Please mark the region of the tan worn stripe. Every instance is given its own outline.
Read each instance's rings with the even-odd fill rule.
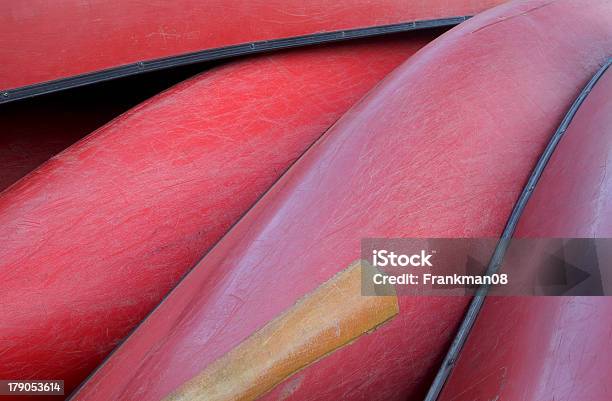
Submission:
[[[188,381],[167,397],[163,401],[239,401],[255,400],[270,390],[293,374],[391,319],[399,312],[397,297],[392,287],[385,292],[387,296],[361,296],[362,268],[365,277],[369,277],[378,271],[364,261],[357,261],[300,300],[296,304]]]

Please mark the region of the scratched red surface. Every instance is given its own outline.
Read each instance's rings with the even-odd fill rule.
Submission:
[[[484,13],[441,36],[395,71],[315,144],[216,246],[158,308],[109,359],[73,398],[80,401],[109,400],[159,400],[211,363],[360,256],[360,239],[367,236],[483,237],[499,235],[531,169],[573,99],[612,49],[610,2],[589,0],[590,8],[573,1],[514,2]],[[400,314],[394,320],[299,372],[274,389],[264,400],[421,400],[465,309],[467,298],[404,298],[400,299]]]
[[[170,2],[161,0],[144,1],[134,0],[58,0],[50,2],[45,0],[0,1],[0,89],[9,89],[131,63],[190,52],[255,41],[283,38],[315,33],[412,21],[471,15],[500,3],[502,0],[379,0],[374,6],[371,0],[345,0],[341,1],[315,0],[183,0]]]
[[[453,372],[441,396],[440,401],[488,401],[493,400],[516,401],[609,401],[611,392],[610,381],[612,374],[612,300],[608,297],[535,297],[509,298],[493,297],[487,299]],[[516,232],[516,237],[612,238],[612,167],[609,162],[612,152],[612,73],[609,69],[584,102],[558,146],[527,206]],[[603,281],[609,285],[612,281],[610,266],[600,266]]]
[[[0,277],[3,283],[0,292],[0,340],[1,347],[0,379],[59,378],[65,380],[67,391],[73,389],[102,359],[161,299],[176,283],[304,150],[386,74],[436,36],[435,32],[423,32],[365,41],[307,49],[243,60],[206,72],[155,97],[118,118],[52,159],[0,195]]]

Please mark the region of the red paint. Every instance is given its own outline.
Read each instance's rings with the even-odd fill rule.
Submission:
[[[612,71],[609,67],[607,72],[602,76],[579,109],[546,167],[540,180],[519,222],[516,235],[521,237],[612,238],[612,153]]]
[[[0,5],[0,89],[9,89],[141,61],[249,42],[298,36],[307,34],[422,20],[471,15],[497,4],[502,0],[381,0],[374,4],[369,0],[346,0],[331,3],[327,0],[212,0],[150,1],[128,0],[117,1],[101,0],[58,0],[51,2],[44,0],[2,1]]]
[[[510,3],[480,15],[443,35],[399,68],[348,113],[295,164],[199,264],[144,323],[126,341],[76,395],[73,400],[159,400],[284,311],[300,298],[360,257],[360,240],[364,237],[483,237],[499,235],[524,183],[546,142],[578,92],[612,49],[609,2],[592,0],[592,8],[571,1]],[[400,299],[400,314],[385,325],[294,375],[266,396],[264,400],[392,400],[421,399],[469,301],[463,297],[405,298]],[[567,26],[572,26],[572,36],[567,35]]]
[[[0,300],[2,358],[0,379],[60,378],[66,381],[67,392],[73,389],[150,310],[307,147],[386,74],[437,35],[434,31],[331,46],[306,49],[243,60],[212,70],[180,84],[128,112],[52,159],[0,195],[0,277],[3,282]]]
[[[489,401],[493,400],[516,401],[608,401],[610,393],[606,387],[612,374],[610,363],[610,328],[612,324],[612,303],[608,297],[492,297],[487,300],[452,373],[440,397],[440,401]]]
[[[612,336],[612,300],[608,297],[502,298],[492,297],[487,299],[439,401],[488,401],[497,399],[507,401],[606,401],[610,399],[610,392],[606,385],[612,376]],[[612,167],[609,162],[612,150],[612,73],[609,69],[595,86],[575,116],[547,166],[522,216],[515,237],[581,237],[612,238],[612,205],[610,198],[612,191]],[[610,282],[609,271],[601,271],[604,281]]]

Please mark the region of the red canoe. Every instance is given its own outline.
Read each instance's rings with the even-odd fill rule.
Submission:
[[[440,401],[488,401],[496,399],[508,401],[606,401],[611,398],[606,385],[612,376],[610,327],[612,327],[612,300],[607,297],[526,297],[516,298],[490,297],[486,301],[452,373],[440,397]],[[607,72],[598,82],[577,112],[550,160],[522,216],[515,237],[612,238],[612,168],[608,162],[612,153],[612,73],[609,67]],[[610,285],[609,265],[601,265],[604,284]]]
[[[175,284],[308,146],[336,121],[352,105],[391,70],[431,40],[435,34],[426,32],[288,52],[245,60],[217,68],[185,82],[136,107],[57,156],[0,195],[0,271],[3,284],[0,303],[2,356],[0,379],[64,379],[70,392],[132,328],[148,313]]]
[[[484,13],[445,34],[399,68],[342,119],[298,161],[197,266],[74,396],[73,400],[249,400],[259,398],[266,400],[390,400],[421,399],[469,301],[465,298],[362,297],[354,281],[360,255],[360,238],[371,237],[489,237],[499,235],[529,172],[570,103],[612,48],[610,2],[590,0],[591,8],[571,1],[510,3]],[[524,46],[544,37],[556,46]],[[565,31],[572,25],[571,38]]]
[[[345,0],[331,4],[326,0],[207,0],[181,0],[169,2],[128,0],[87,1],[71,0],[38,1],[2,1],[0,7],[0,103],[20,98],[103,80],[190,63],[270,50],[426,27],[455,24],[470,16],[501,2],[503,0],[380,0],[374,5],[371,0]]]

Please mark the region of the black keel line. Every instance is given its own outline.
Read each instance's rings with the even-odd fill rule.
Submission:
[[[593,88],[612,63],[612,56],[604,64],[594,75],[582,90],[569,109],[538,160],[512,211],[491,258],[485,274],[492,275],[500,269],[506,252],[519,220],[545,168],[557,146],[578,110]],[[457,360],[460,352],[473,326],[489,290],[490,285],[482,285],[477,290],[465,316],[436,376],[426,396],[424,401],[436,401]]]
[[[0,90],[0,104],[35,96],[83,86],[138,74],[189,65],[197,63],[291,48],[378,36],[388,34],[443,27],[451,27],[459,24],[470,18],[470,15],[446,18],[415,21],[386,25],[329,32],[317,33],[294,37],[259,41],[211,49],[146,61],[142,61],[111,68],[12,89]]]

